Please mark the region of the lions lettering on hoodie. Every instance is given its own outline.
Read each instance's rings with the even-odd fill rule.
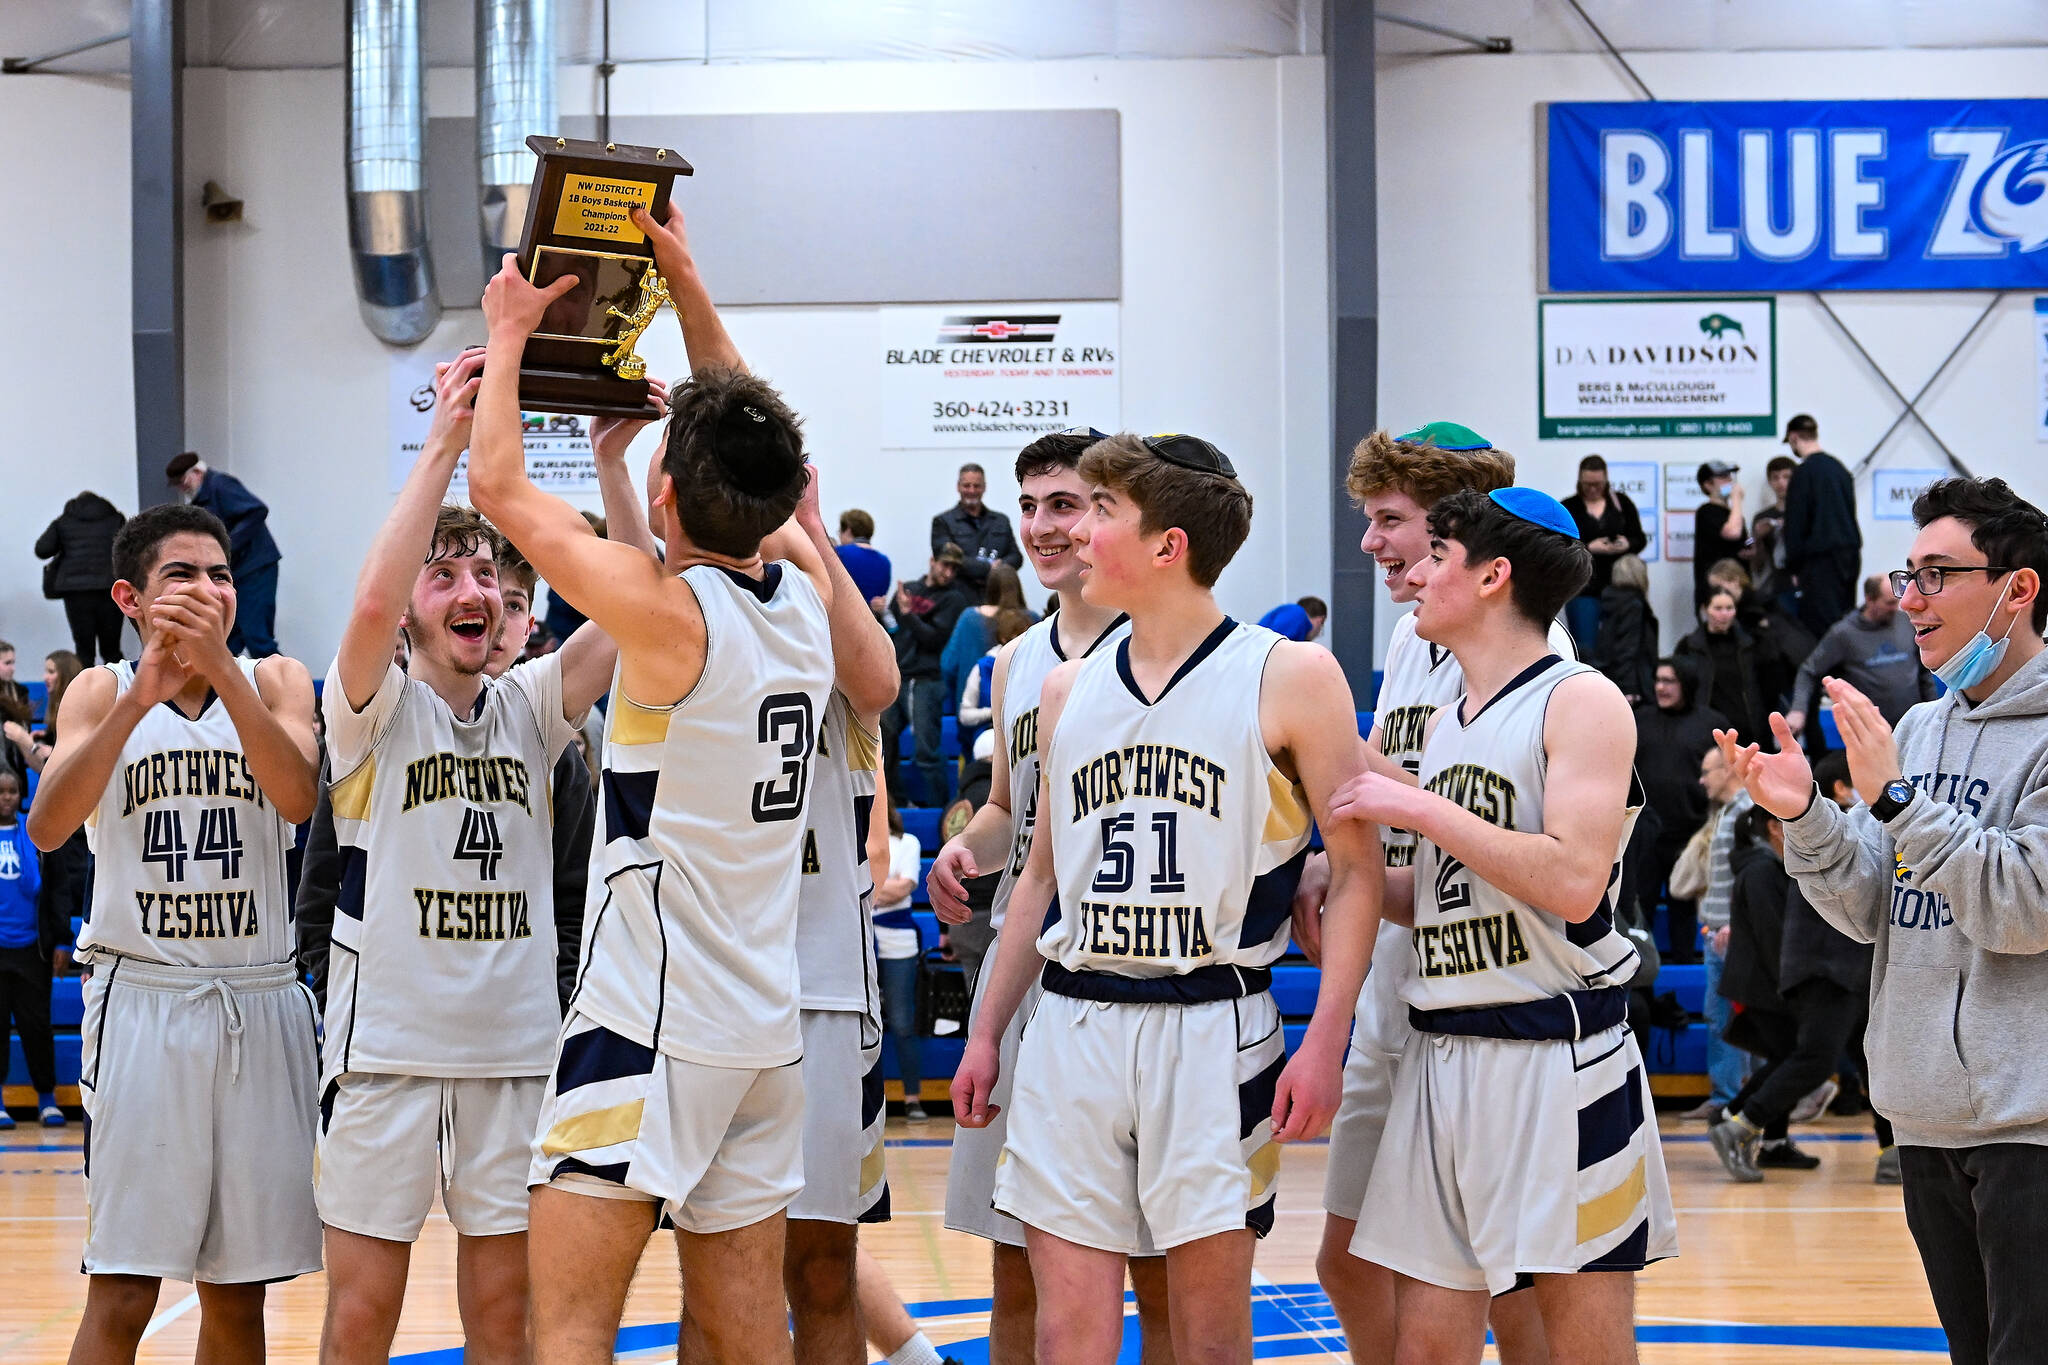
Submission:
[[[1911,708],[1895,729],[1902,770],[1917,791],[1908,807],[1884,826],[1862,805],[1845,813],[1823,798],[1785,828],[1786,864],[1819,914],[1855,939],[1875,943],[1868,1048],[1873,1103],[1895,1125],[1900,1143],[1953,1148],[2005,1141],[2048,1145],[2048,1073],[2039,1066],[2040,1039],[2048,1036],[2048,652],[2042,652],[1981,703],[1973,705],[1958,692]]]

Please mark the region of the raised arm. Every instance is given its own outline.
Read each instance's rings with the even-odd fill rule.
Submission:
[[[990,705],[993,723],[998,725],[993,750],[989,796],[963,829],[942,847],[927,878],[927,894],[938,918],[949,924],[965,923],[971,916],[964,881],[1009,867],[1017,833],[1017,818],[1010,808],[1010,737],[1000,730],[1007,671],[1016,646],[1014,641],[1000,648],[993,667]],[[1041,701],[1040,716],[1042,722],[1045,712]]]
[[[489,333],[482,387],[478,392],[469,471],[469,490],[476,507],[515,543],[543,578],[596,621],[621,645],[667,650],[676,646],[674,613],[664,609],[672,581],[659,563],[636,546],[597,539],[580,513],[563,500],[538,488],[526,473],[517,379],[526,343],[548,305],[575,283],[569,276],[542,290],[520,276],[515,255],[506,255],[504,266],[485,291],[484,307]]]
[[[990,980],[974,1018],[971,1033],[950,1089],[957,1121],[968,1127],[985,1127],[999,1110],[987,1103],[1000,1073],[999,1043],[1044,961],[1036,944],[1057,889],[1052,830],[1043,823],[1037,824],[1023,870],[1014,886],[990,971]],[[1043,685],[1039,710],[1040,754],[1047,755],[1080,661],[1069,661],[1052,670]],[[1038,798],[1040,809],[1049,807],[1048,769],[1042,762]]]
[[[1332,805],[1341,787],[1368,771],[1364,743],[1356,736],[1354,700],[1340,666],[1329,652],[1309,645],[1281,643],[1269,654],[1260,694],[1260,724],[1269,744],[1291,765],[1323,833],[1330,881],[1323,902],[1320,935],[1320,979],[1316,1005],[1304,1039],[1280,1077],[1271,1117],[1279,1141],[1309,1140],[1324,1131],[1335,1115],[1341,1095],[1343,1066],[1352,1020],[1377,933],[1383,895],[1384,861],[1376,826],[1332,818]]]
[[[866,603],[835,550],[820,511],[820,479],[816,465],[810,465],[804,493],[793,518],[763,546],[764,556],[789,559],[807,572],[822,576],[826,584],[836,688],[845,694],[855,714],[877,716],[896,701],[901,683],[892,640]]]
[[[667,383],[649,378],[649,397],[658,410],[656,418],[604,417],[593,421],[590,435],[608,540],[635,547],[658,559],[660,552],[648,523],[644,490],[637,486],[625,458],[633,441],[650,421],[664,419],[667,413]]]
[[[1635,745],[1632,712],[1614,684],[1596,674],[1579,674],[1559,684],[1549,708],[1544,733],[1547,764],[1543,831],[1525,832],[1498,827],[1435,793],[1399,785],[1373,772],[1352,781],[1336,803],[1333,815],[1339,819],[1365,819],[1412,829],[1466,865],[1475,875],[1513,897],[1570,922],[1582,922],[1596,912],[1610,877],[1625,819]]]
[[[64,720],[55,749],[46,762],[25,824],[31,840],[43,851],[54,851],[82,826],[111,781],[122,748],[134,726],[156,702],[175,694],[185,679],[159,638],[146,647],[137,668],[135,684],[117,700],[115,679],[108,670],[97,668],[80,673],[64,694]]]
[[[689,249],[682,210],[671,200],[665,223],[657,223],[645,209],[633,208],[631,221],[647,235],[654,251],[656,265],[666,284],[683,332],[688,362],[693,373],[713,364],[744,372],[748,368],[714,307]]]
[[[391,667],[394,641],[420,570],[432,549],[433,528],[458,459],[469,441],[484,351],[469,347],[453,362],[436,365],[434,416],[425,445],[371,545],[358,576],[353,606],[339,646],[337,675],[350,710],[360,712],[372,701]]]

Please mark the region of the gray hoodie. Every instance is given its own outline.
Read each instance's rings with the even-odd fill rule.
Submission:
[[[1873,1104],[1895,1125],[1900,1143],[1949,1148],[2000,1142],[2048,1143],[2048,887],[2048,652],[2042,652],[1978,706],[1956,693],[1911,708],[1895,730],[1904,774],[1918,790],[1907,808],[1883,826],[1862,806],[1846,813],[1824,798],[1784,827],[1787,866],[1816,910],[1851,937],[1876,944],[1867,1046]]]

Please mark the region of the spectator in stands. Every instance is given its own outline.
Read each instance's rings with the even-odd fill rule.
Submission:
[[[1722,751],[1716,747],[1702,760],[1700,782],[1708,800],[1707,886],[1699,902],[1699,923],[1705,943],[1706,980],[1704,1010],[1709,1027],[1707,1050],[1710,1093],[1708,1101],[1685,1115],[1716,1122],[1746,1081],[1749,1066],[1743,1051],[1724,1040],[1732,1014],[1728,1000],[1720,994],[1719,985],[1725,962],[1725,938],[1718,933],[1729,924],[1734,881],[1734,833],[1736,821],[1753,803]]]
[[[16,648],[11,642],[0,640],[0,703],[14,701],[29,707],[32,719],[33,708],[25,688],[16,680]]]
[[[1328,605],[1318,597],[1309,595],[1271,609],[1259,619],[1258,624],[1296,642],[1308,642],[1319,638],[1328,618]]]
[[[230,563],[236,591],[236,609],[228,640],[230,650],[256,659],[279,653],[274,626],[280,552],[267,526],[268,507],[234,476],[210,469],[195,452],[187,451],[172,458],[166,465],[166,480],[178,489],[184,500],[214,513],[225,524],[230,536]]]
[[[1810,654],[1817,640],[1793,617],[1788,616],[1753,590],[1752,581],[1741,560],[1732,557],[1719,561],[1709,569],[1709,589],[1725,589],[1736,597],[1736,622],[1752,637],[1758,694],[1767,710],[1787,704],[1800,661]]]
[[[1690,840],[1707,818],[1710,803],[1701,781],[1702,761],[1714,748],[1713,731],[1728,724],[1720,712],[1698,704],[1699,676],[1695,660],[1664,657],[1655,663],[1652,699],[1635,707],[1638,736],[1636,767],[1645,789],[1646,804],[1660,816],[1659,836],[1649,847],[1641,873],[1641,893],[1646,904],[1653,905]],[[1696,899],[1673,894],[1667,898],[1668,963],[1679,964],[1699,961]]]
[[[112,542],[127,518],[109,501],[88,489],[71,498],[34,543],[36,557],[53,561],[45,569],[45,595],[61,599],[74,642],[74,652],[85,665],[119,661],[122,656],[121,633],[125,618],[112,598]]]
[[[1782,530],[1785,498],[1792,474],[1799,464],[1791,456],[1772,457],[1766,468],[1767,483],[1774,499],[1771,504],[1755,513],[1751,522],[1752,541],[1744,555],[1757,593],[1789,616],[1797,616],[1796,594],[1792,592],[1784,561]]]
[[[1786,720],[1795,736],[1802,733],[1814,708],[1820,679],[1839,676],[1874,703],[1888,724],[1895,727],[1912,706],[1936,698],[1935,678],[1921,662],[1912,624],[1900,610],[1885,575],[1872,575],[1863,583],[1864,604],[1835,623],[1800,667]]]
[[[1651,697],[1659,650],[1659,622],[1648,601],[1649,577],[1646,563],[1635,553],[1615,557],[1610,567],[1610,582],[1601,595],[1597,637],[1587,661],[1616,684],[1633,707]]]
[[[1004,611],[1018,611],[1035,623],[1026,606],[1017,570],[1004,563],[993,566],[984,586],[981,603],[961,612],[941,654],[940,674],[948,711],[956,709],[967,679],[990,648],[997,616]],[[964,754],[969,744],[963,728],[959,743]]]
[[[66,688],[82,670],[79,660],[72,652],[59,650],[47,655],[44,670],[46,697],[43,727],[33,733],[10,717],[0,722],[0,733],[20,751],[27,769],[40,773],[54,749],[58,711]]]
[[[1745,745],[1767,733],[1767,704],[1759,682],[1759,660],[1754,638],[1737,620],[1737,598],[1728,588],[1716,588],[1700,611],[1701,624],[1678,643],[1675,656],[1698,658],[1703,682],[1702,701],[1725,715]]]
[[[1847,934],[1875,942],[1870,1028],[1873,1095],[1898,1130],[1906,1213],[1952,1355],[1966,1361],[2026,1360],[2048,1333],[2048,1301],[2038,1293],[2040,1252],[2048,1234],[2048,1089],[2042,1064],[2043,1002],[2048,1000],[2048,920],[2041,911],[2048,879],[2048,608],[2048,517],[1999,479],[1946,478],[1928,487],[1913,504],[1917,533],[1900,578],[1903,610],[1916,623],[1921,658],[1951,690],[1909,712],[1894,732],[1868,700],[1840,679],[1827,684],[1863,809],[1846,812],[1816,797],[1812,770],[1798,752],[1764,754],[1728,746],[1730,759],[1756,799],[1786,821],[1787,866],[1819,913]]]
[[[1873,947],[1852,938],[1821,917],[1795,881],[1788,896],[1779,975],[1779,987],[1800,1025],[1796,1055],[1787,1062],[1800,1070],[1782,1083],[1782,1093],[1816,1075],[1817,1109],[1826,1107],[1837,1089],[1828,1079],[1839,1059],[1846,1057],[1867,1077],[1864,1037],[1868,1016]],[[1819,792],[1847,812],[1858,806],[1845,750],[1834,750],[1815,763],[1814,776]],[[1900,1185],[1900,1160],[1891,1123],[1873,1109],[1872,1122],[1880,1150],[1872,1180],[1880,1184]],[[1744,1105],[1741,1110],[1757,1121],[1757,1114]]]
[[[1007,515],[984,505],[986,487],[985,470],[977,463],[968,463],[961,466],[956,483],[957,505],[933,517],[931,527],[931,548],[935,557],[948,543],[957,546],[964,555],[959,574],[976,592],[985,584],[990,568],[998,561],[1020,569],[1024,560]]]
[[[35,1088],[40,1119],[45,1126],[62,1126],[66,1120],[56,1101],[56,1073],[51,1021],[52,966],[55,953],[70,940],[68,921],[61,930],[49,921],[41,895],[41,870],[38,851],[28,838],[19,816],[24,787],[12,772],[0,771],[0,1040],[4,1040],[10,1020],[20,1039],[31,1085]],[[15,1121],[0,1107],[0,1129],[13,1129]],[[0,1080],[4,1080],[5,1063],[0,1061]]]
[[[1861,561],[1862,535],[1857,521],[1854,478],[1840,461],[1820,447],[1816,419],[1801,413],[1788,420],[1784,440],[1799,463],[1788,485],[1781,533],[1786,567],[1798,590],[1798,617],[1817,639],[1853,608]]]
[[[946,697],[941,678],[941,657],[957,621],[971,601],[966,586],[956,578],[966,558],[959,546],[948,541],[934,552],[925,577],[900,584],[890,606],[897,622],[896,643],[902,686],[898,701],[883,715],[885,770],[893,779],[898,771],[899,738],[906,727],[914,733],[914,762],[923,778],[928,803],[944,804],[949,794],[940,748]]]
[[[887,555],[874,549],[871,544],[875,526],[872,516],[862,509],[854,508],[843,512],[839,521],[839,539],[836,552],[862,596],[878,615],[886,608],[893,580],[892,564]]]
[[[1002,646],[1028,630],[1035,621],[1030,613],[1020,608],[1005,608],[997,613],[993,621],[989,647],[967,672],[957,711],[957,721],[963,755],[971,754],[974,741],[992,723],[993,711],[992,682],[995,657]]]
[[[1636,506],[1625,492],[1610,487],[1606,460],[1596,453],[1581,459],[1576,490],[1562,502],[1577,526],[1578,535],[1592,554],[1592,573],[1581,593],[1566,604],[1565,621],[1582,658],[1590,657],[1597,645],[1603,598],[1616,562],[1623,556],[1638,556],[1648,544]]]
[[[13,680],[13,647],[0,640],[0,655],[5,661],[5,673],[0,675],[0,771],[12,772],[20,783],[22,792],[28,791],[27,774],[40,767],[41,760],[31,761],[35,746],[29,728],[33,722],[33,706],[25,689]]]
[[[1797,1053],[1798,1024],[1780,990],[1779,965],[1791,880],[1783,868],[1781,823],[1765,809],[1752,806],[1736,820],[1732,855],[1735,871],[1728,924],[1716,932],[1715,948],[1725,960],[1717,991],[1737,1007],[1725,1031],[1727,1041],[1752,1055],[1760,1063],[1709,1131],[1715,1149],[1729,1175],[1740,1182],[1761,1181],[1761,1168],[1814,1169],[1820,1160],[1794,1147],[1788,1136],[1789,1112],[1805,1091],[1782,1095],[1786,1084],[1804,1069],[1785,1070],[1785,1063]]]
[[[1743,509],[1745,492],[1735,478],[1740,467],[1723,461],[1708,461],[1698,467],[1697,482],[1707,500],[1696,508],[1693,547],[1694,591],[1696,609],[1704,606],[1710,593],[1709,573],[1718,562],[1740,553],[1748,537]]]
[[[906,833],[895,803],[882,794],[887,810],[888,846],[885,859],[876,856],[883,851],[870,845],[870,861],[888,870],[874,890],[874,924],[882,1013],[893,1042],[903,1089],[906,1119],[922,1120],[928,1117],[921,1103],[920,1043],[917,1030],[917,989],[922,950],[921,932],[911,914],[911,898],[921,871],[921,849],[917,837]]]

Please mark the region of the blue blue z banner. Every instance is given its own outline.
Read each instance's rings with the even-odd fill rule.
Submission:
[[[1553,103],[1544,107],[1547,292],[1649,292],[2048,289],[2048,100],[1919,100],[1915,101]]]

